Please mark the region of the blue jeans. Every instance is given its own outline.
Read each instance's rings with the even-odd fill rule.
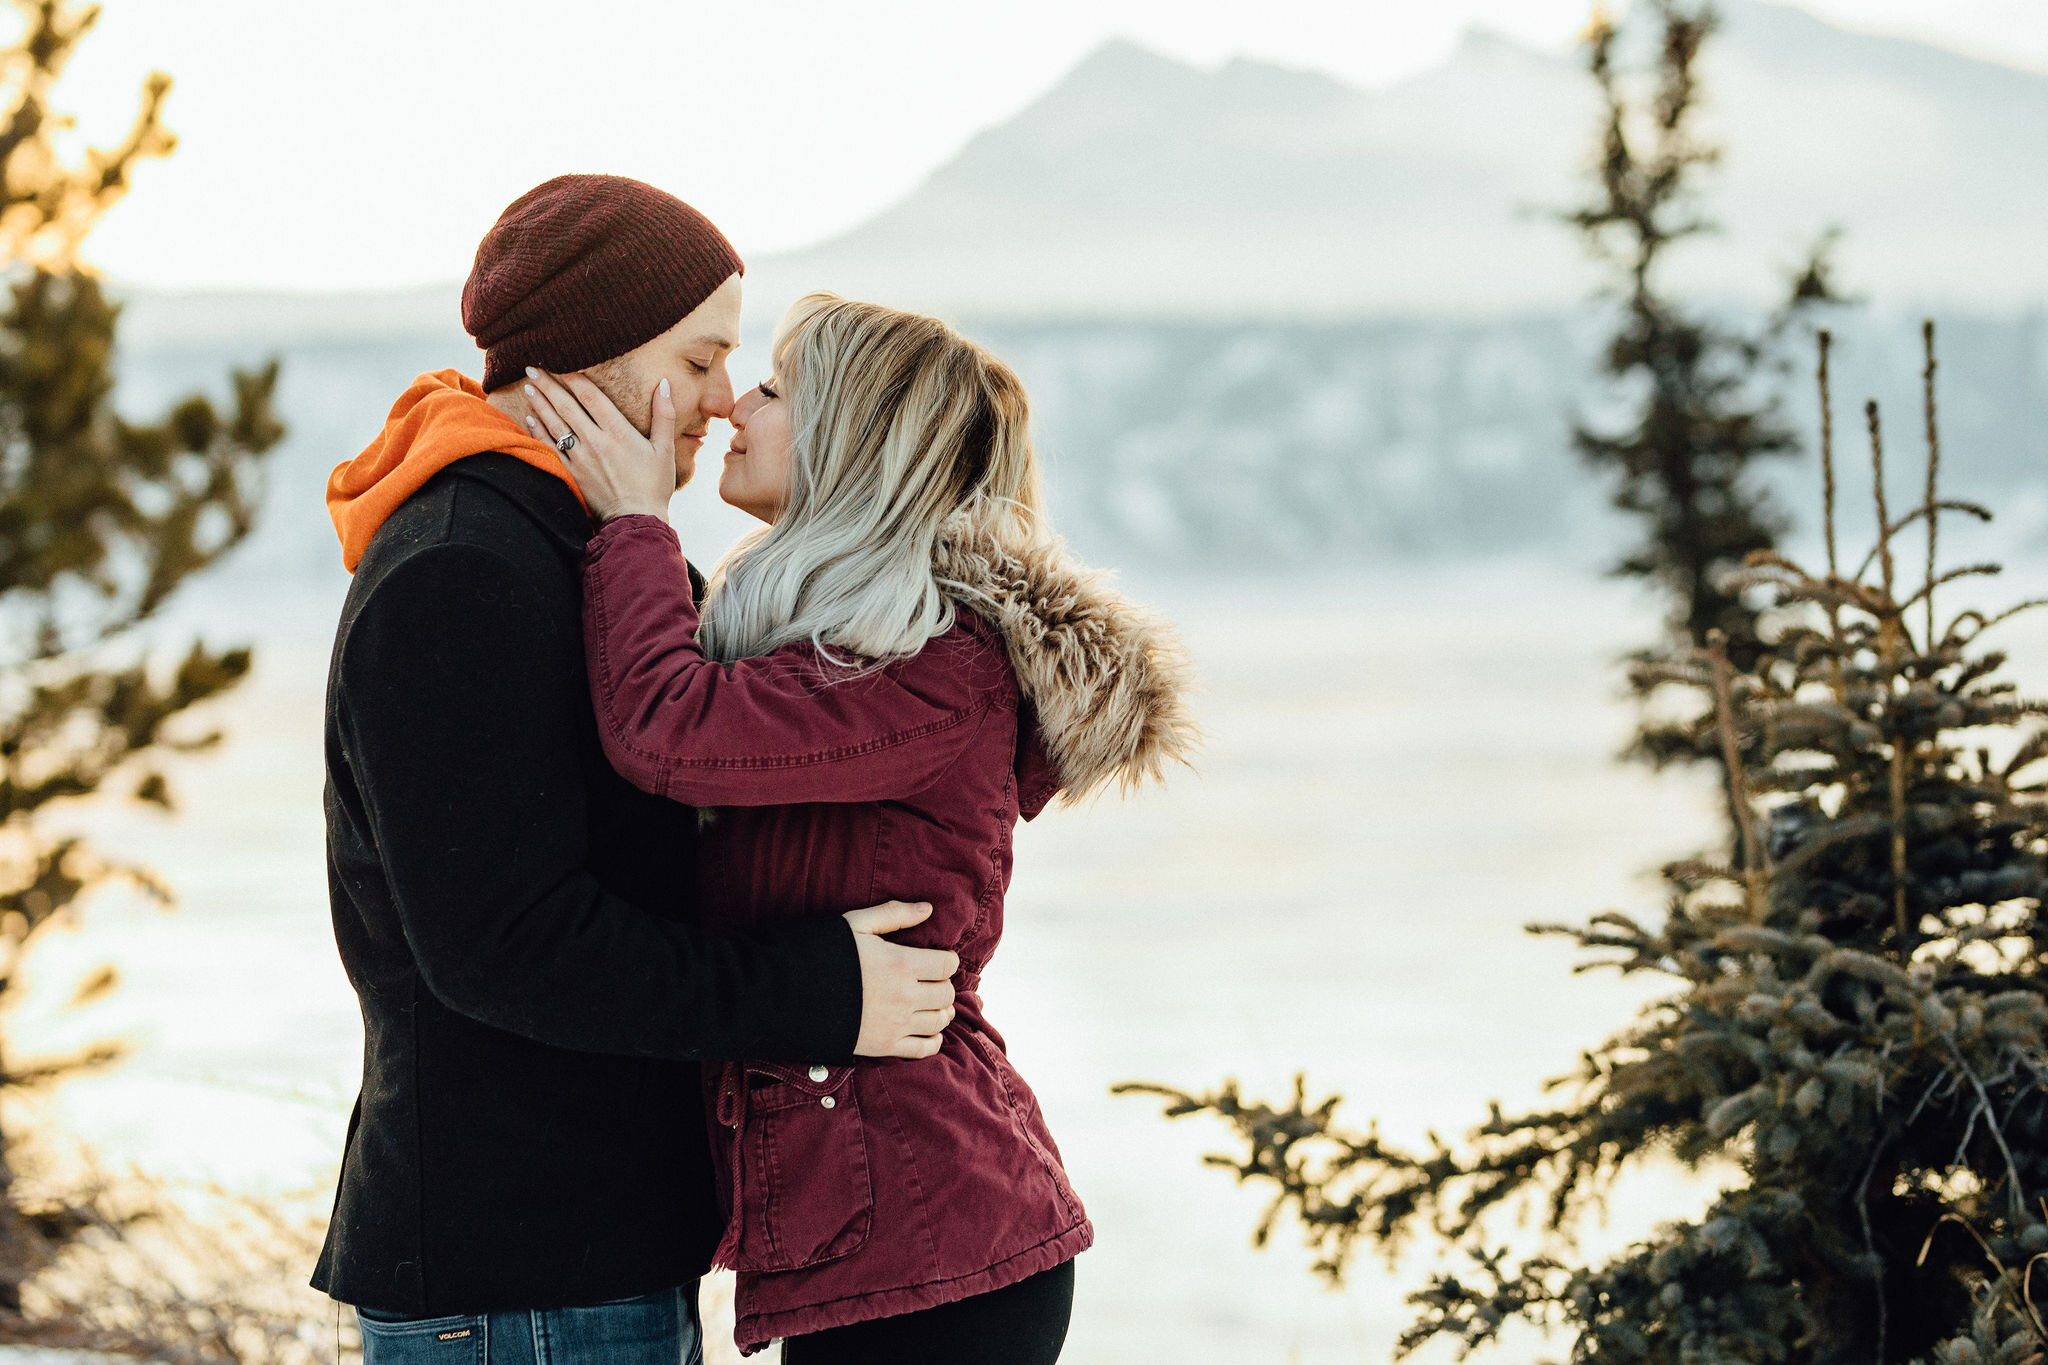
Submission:
[[[584,1307],[418,1318],[410,1318],[357,1308],[365,1365],[702,1365],[702,1341],[696,1306],[695,1283],[636,1297]]]

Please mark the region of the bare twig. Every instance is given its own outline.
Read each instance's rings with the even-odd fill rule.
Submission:
[[[1888,664],[1896,664],[1898,651],[1912,646],[1897,600],[1895,568],[1891,547],[1892,528],[1886,499],[1883,442],[1879,405],[1872,399],[1865,408],[1872,453],[1873,491],[1878,523],[1877,546],[1883,601],[1879,616],[1879,644]],[[1907,758],[1905,737],[1894,725],[1889,768],[1890,812],[1892,821],[1891,866],[1895,920],[1902,959],[1910,955],[1907,884],[1905,777]]]
[[[1935,648],[1935,612],[1934,597],[1938,536],[1938,506],[1937,493],[1940,453],[1935,384],[1936,362],[1934,321],[1928,318],[1923,324],[1923,338],[1925,353],[1923,380],[1927,447],[1925,507],[1927,520],[1926,607],[1926,640],[1929,651]]]
[[[1963,513],[1987,523],[1994,519],[1989,510],[1978,504],[1962,500],[1950,499],[1939,502],[1939,511]],[[1896,540],[1899,535],[1916,523],[1925,519],[1928,511],[1923,505],[1905,514],[1888,528],[1891,539]],[[1881,547],[1874,543],[1858,567],[1854,580],[1859,580],[1878,559]]]
[[[1985,1121],[2005,1160],[2009,1185],[2008,1193],[2015,1221],[2022,1221],[2025,1216],[2024,1189],[2015,1159],[1999,1124],[1987,1089],[1946,1031],[1939,1033],[1956,1067],[1976,1092],[1985,1111]]]
[[[1877,549],[1883,590],[1888,600],[1895,597],[1895,573],[1890,541],[1893,533],[1886,500],[1883,445],[1879,406],[1875,400],[1869,400],[1865,408],[1872,453],[1873,481],[1873,494],[1876,506],[1878,529]]]
[[[1987,616],[1977,610],[1967,610],[1961,613],[1951,623],[1944,638],[1944,643],[1965,644],[1976,639],[1989,629],[2019,614],[2048,606],[2048,597],[2025,600],[1993,615]],[[1974,623],[1975,628],[1968,637],[1958,637],[1957,632],[1966,622]]]
[[[1741,844],[1743,880],[1752,917],[1762,920],[1764,912],[1764,867],[1754,820],[1744,788],[1742,758],[1735,725],[1725,634],[1715,629],[1708,637],[1717,709],[1716,723],[1719,734],[1731,810],[1737,821]]]
[[[1857,1188],[1857,1209],[1867,1253],[1877,1265],[1875,1301],[1876,1307],[1876,1348],[1873,1354],[1876,1360],[1885,1360],[1884,1349],[1888,1326],[1886,1297],[1884,1291],[1884,1263],[1878,1255],[1869,1213],[1869,1186],[1881,1157],[1886,1148],[1886,1143],[1880,1141],[1873,1149],[1869,1164]],[[1925,1247],[1921,1253],[1924,1260]]]
[[[1830,361],[1833,339],[1830,330],[1820,329],[1818,333],[1818,385],[1821,416],[1821,453],[1824,507],[1823,523],[1826,547],[1828,584],[1832,587],[1840,583],[1836,528],[1836,482],[1834,461]],[[1826,606],[1830,637],[1839,648],[1842,637],[1840,604],[1831,599]],[[1838,653],[1830,663],[1830,679],[1838,701],[1844,694],[1841,661]]]
[[[1833,341],[1831,330],[1821,329],[1818,333],[1818,381],[1820,405],[1821,433],[1820,449],[1823,479],[1824,516],[1823,521],[1829,578],[1835,578],[1839,575],[1836,533],[1836,486],[1832,444],[1833,440],[1830,377],[1830,358]]]

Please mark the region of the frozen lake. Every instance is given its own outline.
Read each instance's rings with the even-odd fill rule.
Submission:
[[[1398,1138],[1462,1131],[1492,1095],[1521,1104],[1628,1014],[1646,987],[1572,974],[1565,945],[1527,939],[1519,926],[1658,900],[1641,871],[1707,837],[1712,807],[1697,779],[1651,776],[1611,762],[1627,730],[1612,660],[1650,625],[1633,591],[1539,564],[1229,587],[1216,582],[1133,584],[1180,620],[1201,661],[1209,746],[1200,771],[1143,798],[1048,814],[1021,834],[1009,936],[986,981],[989,1008],[1040,1095],[1100,1234],[1084,1261],[1071,1361],[1385,1359],[1425,1261],[1394,1274],[1367,1262],[1346,1292],[1322,1291],[1289,1237],[1258,1254],[1247,1243],[1261,1198],[1198,1164],[1221,1134],[1200,1120],[1167,1125],[1151,1100],[1109,1096],[1113,1081],[1144,1077],[1202,1086],[1232,1075],[1276,1095],[1298,1067]],[[134,1043],[126,1062],[63,1087],[55,1111],[107,1160],[173,1178],[280,1192],[328,1186],[356,1083],[360,1029],[326,922],[319,797],[325,601],[267,602],[256,592],[219,611],[223,628],[267,638],[254,680],[218,714],[231,736],[219,753],[180,764],[183,816],[96,815],[92,826],[177,886],[183,908],[166,915],[109,890],[39,947],[11,1034],[21,1050],[52,1050],[111,1034]],[[84,1009],[63,1009],[76,979],[104,960],[119,967],[123,988]],[[1621,1208],[1615,1234],[1653,1212]]]

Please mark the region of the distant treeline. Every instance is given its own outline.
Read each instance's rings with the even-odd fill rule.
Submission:
[[[1019,366],[1036,403],[1061,526],[1082,547],[1122,561],[1279,567],[1563,549],[1605,561],[1623,536],[1600,482],[1579,464],[1568,439],[1575,409],[1597,418],[1612,395],[1588,379],[1607,330],[1592,312],[1504,321],[1306,323],[984,322],[969,329]],[[2048,543],[2048,314],[2005,320],[1943,316],[1945,443],[1952,488],[1958,496],[1999,493],[2006,535]],[[1874,396],[1894,411],[1912,411],[1920,341],[1918,316],[1887,322],[1844,309],[1836,317],[1836,392],[1853,403]],[[1788,337],[1783,391],[1794,429],[1813,431],[1810,338]],[[1804,507],[1818,470],[1813,459],[1765,461],[1770,481],[1787,485],[1786,507]],[[2012,494],[2015,484],[2039,488],[2037,510]]]
[[[1554,551],[1591,566],[1607,564],[1629,534],[1606,505],[1606,489],[1573,455],[1568,434],[1575,410],[1598,416],[1603,394],[1590,380],[1605,320],[1590,312],[1494,321],[1225,322],[972,320],[966,329],[1017,365],[1031,390],[1060,528],[1092,559],[1125,566],[1241,572]],[[220,579],[334,584],[340,574],[320,495],[328,469],[361,447],[412,374],[427,368],[474,367],[475,353],[452,327],[442,335],[286,343],[279,400],[295,419],[285,446],[271,459],[269,505],[252,540]],[[1996,494],[2004,511],[1997,531],[2006,552],[2048,547],[2048,314],[2011,319],[1942,316],[1946,484],[1959,497]],[[1853,309],[1836,317],[1836,390],[1848,413],[1867,395],[1902,413],[1914,410],[1918,316],[1883,321]],[[121,401],[144,412],[266,349],[258,336],[244,345],[155,343],[123,353]],[[1807,340],[1790,337],[1784,390],[1795,429],[1814,431]],[[1816,467],[1809,457],[1770,464],[1791,508],[1805,507]]]

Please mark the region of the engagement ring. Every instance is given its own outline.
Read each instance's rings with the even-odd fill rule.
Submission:
[[[568,432],[555,441],[555,447],[561,455],[566,456],[570,454],[577,445],[578,437],[572,432]]]

